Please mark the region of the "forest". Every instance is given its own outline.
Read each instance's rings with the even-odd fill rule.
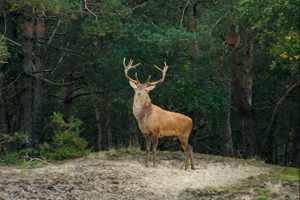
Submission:
[[[285,166],[298,167],[300,154],[299,137],[299,43],[299,0],[291,0],[121,0],[0,0],[0,161],[7,162],[13,158],[35,157],[58,160],[83,156],[89,153],[113,149],[135,147],[145,150],[145,141],[132,111],[134,92],[124,74],[123,58],[127,64],[131,58],[135,64],[142,63],[137,68],[129,71],[130,78],[137,72],[143,84],[151,74],[151,81],[158,81],[162,73],[153,66],[156,65],[162,69],[165,61],[169,67],[164,81],[149,93],[152,103],[166,110],[184,114],[193,120],[193,128],[189,140],[196,153],[219,155],[227,157],[260,159],[268,163]],[[158,151],[179,151],[180,147],[175,142],[168,140],[159,140]]]

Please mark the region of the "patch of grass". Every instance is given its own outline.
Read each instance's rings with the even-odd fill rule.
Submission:
[[[265,189],[261,188],[260,190],[259,188],[259,193],[260,193],[265,196],[268,196],[271,192],[271,190],[269,189]]]
[[[277,196],[282,186],[281,183],[276,184],[274,183],[269,182],[267,183],[266,184],[266,188],[261,188],[257,191],[263,196],[259,196],[255,199],[258,200],[266,200],[268,196],[269,197],[273,197]]]
[[[122,158],[127,158],[127,157],[132,155],[135,154],[139,154],[143,151],[139,150],[141,149],[137,147],[135,148],[136,147],[132,147],[128,148],[124,148],[114,149],[113,148],[108,151],[107,150],[106,156],[111,159]]]
[[[257,200],[267,200],[267,197],[263,196],[260,196],[255,199]]]
[[[17,168],[22,169],[31,169],[40,168],[44,166],[44,165],[36,161],[28,162],[26,162],[25,159],[22,165]]]
[[[274,166],[276,165],[272,166],[269,168],[274,169],[270,172],[272,175],[272,177],[279,179],[285,179],[294,180],[298,180],[299,182],[299,175],[300,177],[299,169],[295,168],[286,167]]]
[[[283,175],[288,177],[289,178],[295,179],[299,179],[300,174],[299,169],[291,168],[280,168],[279,170],[282,175],[283,173]]]

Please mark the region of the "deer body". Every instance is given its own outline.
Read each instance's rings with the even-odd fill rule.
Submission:
[[[191,168],[195,169],[194,161],[193,156],[193,149],[188,143],[188,139],[192,129],[193,125],[192,120],[188,117],[184,115],[178,113],[167,111],[151,103],[151,100],[148,93],[153,89],[154,89],[156,84],[163,81],[167,66],[165,66],[163,73],[164,73],[163,77],[160,81],[153,83],[149,83],[150,76],[146,84],[142,84],[137,80],[132,79],[127,76],[127,71],[131,68],[135,67],[138,65],[132,66],[131,65],[133,61],[130,61],[128,68],[125,64],[125,60],[124,58],[125,74],[129,81],[130,85],[134,88],[135,92],[133,107],[133,111],[134,115],[138,122],[139,127],[145,138],[146,144],[146,167],[149,167],[149,158],[151,142],[152,142],[152,147],[154,167],[157,167],[156,158],[156,151],[158,142],[158,138],[170,138],[177,142],[184,150],[186,155],[186,162],[185,169],[189,168],[188,167],[189,159],[191,162]]]
[[[179,139],[177,138],[181,136],[175,133],[183,133],[187,131],[190,132],[193,126],[192,121],[190,118],[181,114],[164,110],[157,106],[151,103],[151,101],[147,102],[143,102],[141,106],[139,101],[134,100],[133,108],[133,112],[138,122],[140,129],[144,135],[152,135],[157,132],[159,138],[171,138],[174,140]]]

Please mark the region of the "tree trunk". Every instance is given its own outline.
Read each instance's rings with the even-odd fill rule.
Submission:
[[[246,50],[246,54],[244,60],[245,68],[243,72],[243,87],[244,95],[247,101],[251,108],[252,102],[252,73],[251,75],[253,68],[253,46],[254,30],[250,28],[247,28],[246,31],[246,40],[245,44],[247,49]]]
[[[95,111],[96,121],[97,130],[96,139],[97,143],[96,141],[97,145],[96,143],[97,147],[96,150],[101,151],[102,147],[102,130],[100,124],[100,112],[97,106],[94,104]]]
[[[107,86],[105,83],[103,86],[104,96],[105,112],[106,124],[106,128],[108,144],[108,149],[111,149],[113,147],[112,142],[112,137],[110,123],[110,115],[109,102],[108,95]]]
[[[235,72],[233,72],[232,75],[232,85],[235,103],[242,118],[242,122],[243,142],[244,145],[243,152],[245,158],[250,158],[255,156],[257,152],[256,143],[256,139],[254,129],[254,125],[253,118],[248,101],[247,101],[243,92],[241,80],[238,78]]]
[[[252,29],[248,28],[246,32],[246,42],[247,48],[244,63],[246,67],[243,73],[243,82],[241,82],[240,78],[236,75],[235,68],[232,72],[232,87],[234,96],[234,100],[240,114],[242,118],[243,145],[243,153],[245,158],[250,158],[256,155],[257,151],[256,144],[256,139],[254,129],[254,124],[253,117],[251,111],[252,89],[252,78],[251,74],[252,68],[252,63],[253,41],[254,32]],[[228,42],[235,45],[237,44],[238,40],[234,35],[232,31],[229,35]],[[237,53],[235,48],[232,54],[232,59],[231,63],[236,69],[237,59]],[[233,30],[234,26],[230,27]]]
[[[129,147],[139,147],[138,135],[137,130],[137,126],[135,118],[131,116],[128,116],[128,127],[129,125],[128,130],[130,131],[129,140]]]
[[[290,143],[286,143],[285,145],[284,154],[284,162],[283,166],[285,166],[286,168],[287,164],[287,158],[288,154],[287,156],[288,144]],[[273,158],[272,159],[273,161]]]
[[[267,158],[266,162],[269,163],[271,162],[273,158],[271,156],[273,155],[269,153],[272,152],[272,144],[274,135],[274,131],[277,121],[278,115],[280,108],[284,105],[286,101],[288,96],[289,96],[299,87],[300,81],[299,79],[298,81],[291,86],[283,96],[276,104],[268,126],[265,135],[265,137],[262,144],[261,156],[264,158]]]
[[[299,127],[299,122],[300,121],[296,122],[294,129],[294,135],[293,140],[292,144],[293,142],[292,155],[292,167],[296,167],[296,168],[298,167],[299,169],[300,161],[299,163],[300,157],[300,144]]]
[[[35,146],[33,143],[33,134],[32,136],[33,128],[33,121],[32,117],[33,113],[33,99],[32,82],[32,78],[26,73],[32,73],[32,65],[31,67],[32,58],[31,60],[33,42],[34,24],[34,18],[30,15],[25,15],[24,19],[23,30],[22,44],[21,53],[22,51],[21,60],[21,85],[22,87],[20,95],[20,119],[19,132],[24,136],[21,142],[22,148],[31,148]]]
[[[6,64],[0,60],[0,138],[2,138],[4,137],[4,141],[0,141],[1,142],[3,142],[3,146],[8,154],[12,154],[12,150],[9,142],[7,137],[5,137],[8,133],[8,126],[6,114],[6,109],[4,103],[5,94],[3,89],[5,80],[5,75],[4,71],[5,67]],[[0,15],[0,27],[6,30],[6,23],[7,17],[6,19],[6,15],[3,10]],[[0,151],[3,152],[1,149],[0,147]],[[0,146],[1,148],[1,144]]]
[[[94,104],[93,105],[95,109],[96,125],[97,129],[96,140],[96,150],[101,151],[102,147],[102,130],[100,124],[100,111],[98,107],[96,105],[96,100],[97,100],[95,92],[92,90],[90,86],[89,87],[92,94]]]
[[[246,54],[244,60],[245,68],[243,71],[243,83],[242,81],[243,87],[243,92],[245,104],[247,104],[248,112],[251,114],[252,96],[252,75],[251,75],[253,67],[253,46],[254,30],[250,28],[247,28],[246,31],[245,46],[246,44]],[[254,122],[252,116],[253,115],[248,115],[252,117],[250,118],[248,117],[242,118],[243,133],[244,133],[243,137],[244,145],[244,154],[248,157],[252,157],[257,154],[256,145],[256,138],[254,130]]]
[[[224,89],[227,90],[227,96],[224,97],[224,101],[226,102],[227,106],[227,108],[225,116],[222,122],[222,125],[220,131],[220,155],[223,156],[232,157],[234,156],[232,138],[230,114],[231,91],[230,86],[230,80],[225,82],[223,80]],[[223,66],[221,70],[221,77],[224,78],[226,77],[229,78],[225,70],[225,66]]]
[[[190,2],[185,5],[187,6],[186,13],[185,17],[187,17],[187,22],[189,26],[189,28],[188,26],[190,32],[197,32],[196,24],[195,24],[197,16],[197,1],[195,0],[190,0]],[[198,46],[198,42],[196,39],[195,42],[190,44],[189,49],[189,53],[192,55],[198,55],[199,57]]]
[[[74,83],[65,87],[64,101],[63,112],[63,117],[64,121],[68,123],[71,117],[72,117],[73,105],[73,93],[75,88],[75,84]],[[72,70],[72,67],[70,67],[70,69],[67,75],[70,76],[67,78],[68,82],[73,82],[74,80],[74,74]]]
[[[34,125],[33,134],[35,146],[36,146],[41,142],[43,131],[43,92],[44,88],[43,85],[43,81],[36,79],[34,81],[34,89],[33,110],[33,123]],[[46,29],[45,20],[44,18],[38,18],[37,21],[37,31],[36,29],[38,43],[37,41],[37,48],[35,60],[35,76],[43,78],[44,65],[45,61],[45,45],[38,42],[45,42]]]
[[[227,112],[226,110],[226,115],[224,121],[223,119],[222,126],[220,132],[220,155],[223,156],[232,157],[234,156],[232,139],[231,134],[230,116],[230,108],[228,108]]]
[[[3,147],[5,148],[5,152],[9,154],[11,154],[13,151],[11,147],[9,140],[8,142],[8,137],[4,136],[8,134],[8,125],[6,115],[6,111],[4,103],[4,91],[2,90],[4,85],[4,75],[1,71],[0,73],[0,138],[4,138],[4,141],[0,141],[1,142],[3,142]],[[5,64],[0,64],[0,69],[2,72],[3,65]]]
[[[86,82],[90,91],[92,95],[93,104],[95,113],[96,122],[96,126],[97,128],[96,133],[94,137],[95,141],[95,150],[97,151],[101,151],[103,147],[102,146],[102,137],[103,139],[102,133],[102,129],[100,123],[100,116],[101,114],[99,109],[96,104],[97,102],[97,97],[95,92],[92,88],[89,81],[86,76]]]

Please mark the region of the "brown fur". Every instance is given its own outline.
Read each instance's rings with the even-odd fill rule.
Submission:
[[[151,100],[148,93],[151,90],[156,86],[148,86],[144,84],[137,84],[130,82],[130,84],[135,90],[134,102],[133,107],[133,112],[138,122],[139,127],[145,138],[146,142],[146,149],[147,153],[146,158],[146,167],[149,167],[149,156],[151,143],[152,141],[152,147],[154,162],[154,167],[157,167],[156,158],[156,151],[158,142],[158,138],[170,138],[177,142],[184,150],[186,155],[186,162],[185,169],[188,170],[189,159],[191,162],[191,168],[195,169],[194,161],[193,156],[193,149],[188,143],[189,136],[191,132],[193,125],[192,120],[188,117],[184,115],[177,113],[164,110],[157,106],[151,103]]]

